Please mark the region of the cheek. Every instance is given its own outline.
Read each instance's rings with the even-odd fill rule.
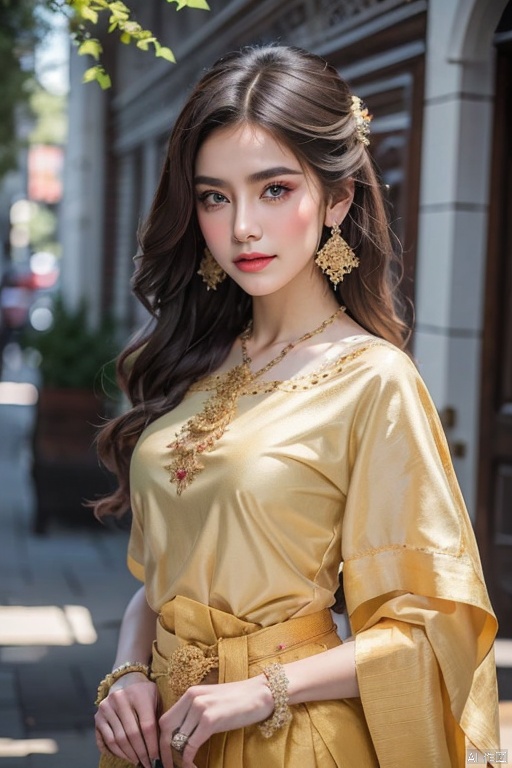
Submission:
[[[198,222],[202,233],[205,240],[211,245],[220,240],[226,237],[226,224],[218,214],[214,216],[210,216],[198,213]]]
[[[294,238],[307,238],[316,240],[321,230],[320,214],[317,206],[306,200],[301,202],[290,214],[282,219],[281,230],[287,237]]]

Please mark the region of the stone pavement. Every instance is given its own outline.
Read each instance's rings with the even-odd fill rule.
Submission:
[[[111,667],[121,618],[126,603],[139,585],[126,569],[127,532],[119,529],[105,529],[98,523],[83,527],[64,526],[56,521],[51,522],[46,536],[33,535],[34,494],[30,478],[30,444],[34,415],[33,405],[13,405],[12,401],[30,396],[30,389],[7,387],[0,381],[0,768],[96,768],[98,760],[93,731],[94,701],[98,682]],[[4,379],[34,381],[33,371],[16,368],[4,371]]]
[[[96,768],[97,756],[92,726],[97,683],[111,667],[123,608],[139,584],[128,573],[125,563],[127,533],[121,530],[104,529],[99,524],[78,528],[52,522],[46,536],[35,536],[32,531],[34,496],[30,480],[30,438],[34,416],[34,405],[13,405],[12,400],[30,398],[31,388],[8,388],[0,381],[0,768]],[[512,699],[512,644],[511,640],[501,642],[497,648],[500,659],[500,688],[503,698]],[[512,765],[512,701],[502,702],[502,749],[509,749],[509,761]],[[4,371],[4,379],[30,383],[35,378],[32,371],[15,366]]]

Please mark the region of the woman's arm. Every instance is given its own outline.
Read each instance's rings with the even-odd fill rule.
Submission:
[[[263,674],[248,680],[214,685],[201,685],[190,688],[178,702],[160,718],[160,738],[162,762],[166,768],[173,768],[172,757],[168,746],[176,729],[191,737],[183,753],[183,768],[193,768],[193,760],[198,749],[212,734],[248,726],[262,721],[270,716],[274,708],[274,700]],[[351,640],[340,646],[306,658],[283,665],[284,671],[289,681],[288,692],[290,705],[309,701],[351,698],[359,695],[355,664],[355,642]]]
[[[347,640],[342,645],[324,652],[284,665],[285,671],[289,681],[288,691],[290,705],[311,701],[351,698],[360,696],[356,673],[355,656],[355,640]]]
[[[133,672],[123,676],[112,685],[108,695],[100,704],[95,719],[97,743],[100,751],[107,752],[135,764],[141,763],[145,768],[151,768],[151,761],[159,757],[157,709],[157,687],[141,672]],[[149,606],[142,586],[135,594],[126,608],[121,627],[114,669],[126,662],[149,664],[152,644],[155,637],[156,615]]]
[[[140,662],[148,664],[151,658],[152,644],[155,638],[155,633],[157,614],[151,609],[146,600],[144,587],[141,587],[134,595],[128,604],[123,617],[114,665],[115,668],[127,661],[134,662]]]

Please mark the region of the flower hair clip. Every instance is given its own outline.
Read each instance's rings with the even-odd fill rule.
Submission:
[[[370,141],[368,137],[370,133],[370,124],[372,117],[366,107],[363,107],[363,102],[358,96],[352,95],[351,111],[356,124],[356,134],[358,141],[366,145],[369,145]]]

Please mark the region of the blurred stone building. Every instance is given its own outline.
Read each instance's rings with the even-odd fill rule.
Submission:
[[[511,112],[512,60],[512,3],[500,0],[211,0],[211,13],[186,9],[177,13],[162,0],[138,0],[138,19],[174,50],[179,63],[171,65],[105,38],[105,64],[113,75],[114,87],[104,93],[95,85],[79,86],[86,62],[72,56],[70,133],[63,220],[64,290],[76,300],[84,293],[97,313],[110,306],[128,329],[143,319],[129,292],[137,225],[148,208],[156,185],[169,131],[178,108],[202,69],[224,52],[247,43],[281,41],[305,47],[330,59],[373,113],[372,147],[394,206],[394,229],[404,245],[406,272],[405,289],[416,305],[413,351],[445,424],[459,480],[474,522],[497,608],[502,616],[511,615],[512,573],[512,272]]]

